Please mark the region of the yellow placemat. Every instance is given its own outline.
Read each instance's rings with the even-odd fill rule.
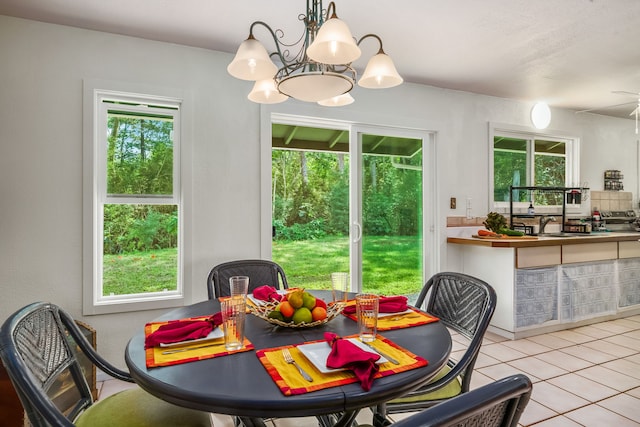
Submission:
[[[326,373],[321,372],[300,352],[296,346],[283,346],[274,348],[264,349],[256,351],[258,358],[284,395],[297,395],[337,386],[353,383],[358,381],[354,374],[349,370]],[[380,369],[374,378],[378,378],[428,365],[427,360],[408,351],[378,334],[377,340],[370,344],[399,361],[398,365],[388,362],[381,364]],[[309,382],[304,379],[294,365],[286,363],[282,354],[282,348],[289,348],[292,355],[296,362],[313,378],[313,382]],[[324,342],[324,339],[305,343]],[[344,338],[356,337],[356,335]]]
[[[404,328],[423,325],[440,320],[437,317],[430,315],[410,306],[409,308],[412,312],[394,315],[388,315],[378,318],[377,325],[377,331],[384,331]],[[358,322],[355,314],[343,313],[342,314],[352,320]],[[355,306],[355,300],[351,300],[347,302],[347,306]]]
[[[224,348],[224,337],[216,340],[196,342],[186,342],[181,345],[176,345],[169,347],[157,347],[147,348],[145,351],[146,364],[147,368],[173,365],[207,359],[247,351],[253,350],[254,346],[249,340],[245,338],[243,347],[239,350],[229,351]],[[145,325],[145,337],[155,331],[162,325],[170,322],[152,322]],[[201,317],[196,317],[184,320],[204,320],[211,316],[203,316]],[[186,348],[192,348],[194,349],[178,352],[172,351]],[[166,352],[172,352],[168,354],[162,354]]]

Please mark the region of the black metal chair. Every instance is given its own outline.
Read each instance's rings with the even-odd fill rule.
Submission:
[[[502,379],[473,390],[392,424],[393,427],[439,427],[458,426],[469,427],[473,426],[482,427],[516,427],[531,395],[532,385],[528,377],[522,374],[517,374]]]
[[[229,278],[233,276],[249,276],[249,294],[254,289],[264,285],[268,285],[278,289],[285,289],[289,287],[287,281],[284,271],[277,263],[267,260],[237,260],[223,263],[215,266],[210,272],[207,280],[208,298],[213,299],[224,296],[230,296]]]
[[[210,414],[184,408],[170,404],[147,393],[138,387],[119,392],[103,400],[94,402],[90,388],[83,373],[83,369],[91,369],[93,365],[112,377],[123,381],[134,382],[129,374],[111,365],[96,352],[71,317],[56,305],[39,302],[27,306],[13,314],[5,321],[0,330],[0,356],[10,379],[20,399],[29,420],[33,426],[82,426],[91,427],[114,426],[135,427],[168,426],[203,427],[212,425]]]
[[[444,272],[436,274],[427,281],[416,301],[416,306],[421,307],[428,294],[428,299],[425,311],[439,318],[444,325],[468,339],[469,343],[460,360],[450,359],[445,367],[426,385],[401,397],[377,406],[374,410],[374,425],[385,425],[389,423],[385,416],[390,413],[409,412],[427,408],[469,391],[471,376],[479,353],[483,338],[495,310],[497,298],[494,289],[487,283],[477,278],[461,273]]]

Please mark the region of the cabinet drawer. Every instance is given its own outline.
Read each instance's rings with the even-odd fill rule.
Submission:
[[[561,264],[561,246],[550,246],[546,247],[535,247],[517,248],[516,257],[516,268],[523,268],[540,267],[557,265]]]
[[[565,245],[562,246],[562,264],[607,260],[617,259],[618,255],[618,242],[606,242],[604,243],[591,243],[587,244]]]
[[[640,241],[624,241],[618,243],[619,247],[619,258],[633,258],[640,257]]]

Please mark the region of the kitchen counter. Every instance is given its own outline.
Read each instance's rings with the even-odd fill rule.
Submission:
[[[591,243],[618,242],[625,241],[640,241],[640,232],[597,232],[597,233],[569,236],[558,237],[546,236],[537,236],[537,238],[511,238],[496,238],[452,237],[446,238],[448,243],[494,247],[515,248],[551,246]]]
[[[514,339],[565,329],[616,318],[640,314],[640,254],[640,232],[598,232],[587,235],[564,236],[560,237],[542,236],[535,238],[500,238],[448,237],[447,251],[453,269],[480,278],[490,284],[498,295],[497,307],[489,329],[503,336]]]

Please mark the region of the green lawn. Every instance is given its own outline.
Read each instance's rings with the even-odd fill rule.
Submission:
[[[364,237],[363,290],[385,295],[417,293],[423,287],[421,268],[421,249],[420,240],[413,236],[397,236],[393,237]],[[272,244],[272,259],[283,267],[290,286],[304,287],[308,289],[331,289],[330,272],[349,271],[349,242],[347,237],[330,237],[316,240],[285,242],[277,241]]]
[[[177,286],[177,254],[176,249],[166,249],[144,252],[139,252],[115,255],[104,255],[103,285],[104,295],[117,295],[150,292],[160,292],[166,290],[175,290]]]
[[[383,295],[403,294],[408,295],[418,293],[422,286],[420,241],[417,237],[398,236],[394,237],[364,237],[363,290]],[[273,260],[283,267],[290,286],[301,287],[308,289],[331,289],[330,273],[349,270],[349,242],[347,237],[329,237],[315,240],[282,242],[278,241],[273,243]],[[120,295],[176,289],[176,249],[168,249],[117,255],[105,255],[104,260],[104,294]]]

